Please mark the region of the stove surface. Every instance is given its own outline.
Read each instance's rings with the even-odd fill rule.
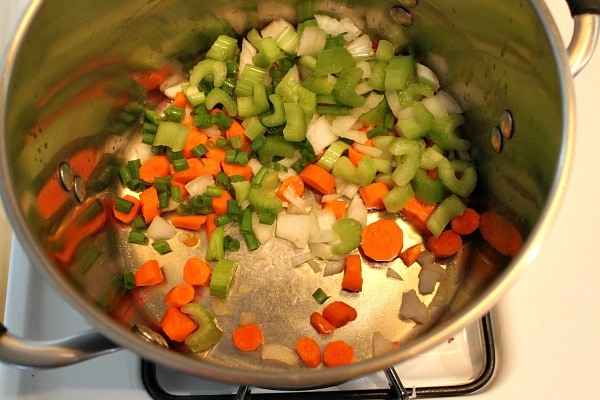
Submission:
[[[526,269],[493,312],[497,324],[494,331],[498,352],[498,368],[494,381],[482,391],[468,397],[474,400],[509,398],[526,399],[557,398],[597,399],[599,391],[600,325],[600,298],[597,294],[600,272],[592,252],[600,236],[596,228],[600,223],[600,215],[597,204],[600,197],[600,183],[597,177],[600,117],[597,98],[600,91],[600,50],[575,80],[577,137],[571,180],[561,209],[536,261]],[[141,386],[139,357],[124,350],[76,366],[46,371],[23,371],[0,365],[0,399],[107,399],[150,399]],[[90,327],[75,311],[66,308],[63,317],[66,321],[55,328],[46,328],[45,323],[53,319],[47,312],[33,318],[29,312],[42,306],[61,307],[62,300],[50,287],[39,285],[34,288],[48,294],[56,304],[36,297],[26,308],[18,298],[11,300],[10,292],[17,293],[32,289],[36,279],[10,279],[9,300],[4,321],[15,335],[27,334],[30,339],[47,339],[73,333]],[[3,11],[0,15],[0,35],[3,48],[27,2],[2,0]],[[565,42],[569,42],[573,25],[564,0],[546,0]],[[0,236],[0,318],[3,310],[3,262],[7,264],[10,235],[3,231]],[[12,241],[12,259],[24,260],[25,256],[17,242]],[[477,349],[469,349],[466,354],[474,355]],[[29,277],[37,272],[26,268]],[[460,374],[469,375],[468,366]],[[460,345],[460,340],[446,348]],[[0,226],[7,226],[0,217]],[[37,329],[30,330],[32,322]]]

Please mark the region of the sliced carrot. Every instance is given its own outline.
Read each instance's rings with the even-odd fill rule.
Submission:
[[[461,235],[467,235],[475,231],[479,227],[480,221],[480,217],[479,213],[475,210],[471,208],[466,208],[463,214],[454,218],[451,222],[451,228],[456,232]]]
[[[217,227],[215,219],[216,219],[216,214],[214,213],[209,213],[211,214],[207,214],[207,219],[205,224],[205,228],[207,235],[207,240],[211,240],[210,239],[212,233]]]
[[[122,198],[133,203],[133,204],[129,212],[120,211],[113,206],[113,214],[115,218],[127,224],[131,224],[131,223],[138,215],[140,211],[141,206],[140,201],[136,198],[130,195],[126,195]]]
[[[142,72],[134,75],[134,80],[140,84],[144,89],[149,90],[157,88],[166,78],[170,75],[171,71],[169,66],[166,66],[160,69]]]
[[[436,238],[435,236],[431,236],[427,238],[426,245],[427,249],[433,253],[436,257],[441,258],[446,258],[451,256],[457,253],[462,247],[462,240],[459,234],[452,230],[445,230]]]
[[[182,312],[176,307],[170,306],[167,309],[161,320],[161,327],[164,333],[172,340],[178,342],[182,342],[199,327],[194,320],[186,314]]]
[[[287,201],[287,200],[284,194],[288,192],[299,197],[304,193],[305,187],[304,182],[301,177],[297,175],[293,175],[288,177],[283,180],[276,193],[277,197],[283,201]]]
[[[322,194],[330,194],[334,193],[335,187],[335,180],[332,174],[323,168],[315,164],[310,164],[301,171],[299,175],[305,183]]]
[[[204,133],[194,128],[192,128],[189,133],[183,148],[182,151],[182,155],[186,158],[191,158],[196,156],[192,153],[192,149],[201,144],[205,144],[208,140],[208,136]]]
[[[216,176],[221,170],[220,161],[204,158],[200,159],[194,158],[187,158],[188,168],[180,171],[175,171],[172,166],[171,172],[173,175],[173,181],[184,183],[186,183],[200,176],[207,175]]]
[[[310,316],[310,322],[317,332],[321,334],[329,334],[335,331],[335,326],[325,319],[321,313],[314,311]]]
[[[207,215],[182,215],[176,214],[171,217],[171,223],[174,227],[184,229],[190,230],[197,231],[204,225],[207,219]]]
[[[157,191],[154,186],[150,186],[141,192],[139,196],[141,205],[142,213],[146,223],[150,223],[155,217],[161,214],[160,204]]]
[[[228,201],[232,199],[231,194],[226,190],[222,190],[221,195],[217,197],[213,197],[212,202],[212,208],[216,216],[226,214],[228,209],[227,205]]]
[[[195,290],[193,286],[188,283],[183,283],[175,286],[170,289],[165,296],[165,303],[169,306],[177,307],[179,308],[186,304],[190,303],[194,299],[195,295]]]
[[[252,170],[249,165],[243,165],[232,163],[221,162],[221,168],[224,173],[229,177],[238,176],[242,176],[246,180],[251,180],[253,176]]]
[[[179,181],[173,180],[171,180],[170,185],[171,183],[171,187],[176,186],[178,186],[180,191],[180,193],[183,199],[185,199],[188,195],[189,194],[186,188],[185,187],[185,183]]]
[[[427,227],[426,222],[429,217],[438,205],[434,204],[427,204],[422,202],[415,196],[408,202],[402,210],[403,215],[417,228],[423,233],[430,235],[431,233]]]
[[[389,192],[389,189],[385,183],[381,182],[375,182],[370,184],[359,189],[359,193],[365,205],[369,209],[385,209],[385,206],[383,202],[383,196]]]
[[[220,162],[225,161],[225,158],[226,150],[219,148],[216,144],[216,140],[219,138],[212,137],[208,139],[206,146],[208,150],[208,151],[205,155],[206,158],[217,160]]]
[[[387,219],[380,219],[363,227],[360,246],[364,254],[371,259],[375,261],[388,261],[397,257],[403,248],[403,234],[402,230],[395,221]]]
[[[349,159],[355,167],[358,167],[358,164],[361,159],[365,157],[365,154],[362,153],[358,151],[352,147],[348,147],[348,157]]]
[[[191,257],[185,262],[183,269],[183,278],[185,282],[193,286],[209,286],[212,274],[212,270],[207,262],[199,258],[195,257]]]
[[[325,366],[330,367],[340,366],[349,364],[354,362],[355,358],[354,351],[353,347],[347,343],[341,340],[331,342],[324,348],[323,355],[323,362]]]
[[[167,155],[154,155],[146,160],[139,169],[140,178],[146,182],[150,183],[154,182],[155,178],[163,178],[171,174],[171,163]]]
[[[322,361],[321,352],[320,348],[318,344],[314,339],[304,336],[295,342],[294,346],[298,354],[305,365],[310,368],[315,368],[319,366]]]
[[[259,325],[255,323],[237,327],[232,333],[233,342],[236,348],[242,351],[253,351],[257,349],[262,345],[263,339],[263,335],[262,330]]]
[[[435,179],[439,178],[439,170],[436,168],[429,170],[426,171],[427,176],[432,179]]]
[[[344,302],[340,301],[335,301],[330,303],[322,310],[322,314],[325,319],[337,328],[339,328],[356,319],[357,317],[357,313],[355,309],[351,306]]]
[[[154,259],[152,259],[143,263],[134,274],[134,278],[136,286],[149,286],[158,284],[164,282],[164,277],[158,261]]]
[[[421,244],[419,243],[420,244],[416,244],[401,252],[399,256],[402,261],[406,266],[410,266],[411,265],[417,260],[421,253]]]
[[[515,257],[523,246],[523,237],[513,224],[508,220],[495,212],[488,211],[481,214],[480,219],[479,229],[484,239],[498,252],[506,256]]]
[[[356,292],[361,291],[363,283],[362,272],[361,258],[359,254],[351,254],[346,256],[345,263],[344,274],[342,282],[342,287],[344,290]]]
[[[325,203],[323,208],[327,210],[331,210],[333,211],[336,218],[337,219],[339,219],[343,217],[347,208],[349,203],[348,201],[336,199]]]
[[[188,103],[187,98],[184,92],[180,91],[181,92],[177,92],[174,99],[173,100],[173,105],[178,107],[182,107],[182,108],[186,107]]]

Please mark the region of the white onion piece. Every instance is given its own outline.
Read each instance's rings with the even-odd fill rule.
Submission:
[[[433,293],[436,285],[441,275],[441,273],[435,269],[431,268],[430,269],[422,268],[419,274],[419,283],[418,287],[419,289],[419,293],[423,295]]]
[[[214,183],[214,178],[209,174],[205,174],[207,175],[202,175],[185,184],[185,188],[190,196],[201,195],[205,193],[208,186],[214,186],[215,182]]]
[[[156,216],[149,225],[146,233],[147,237],[153,240],[167,240],[173,238],[177,234],[177,230],[167,221],[163,218],[159,216]]]
[[[150,146],[144,143],[140,142],[139,143],[135,145],[134,149],[136,154],[136,157],[140,160],[142,164],[147,160],[153,156],[155,155],[152,151],[152,146]]]
[[[287,366],[293,366],[298,362],[300,358],[296,352],[286,347],[279,344],[273,343],[269,343],[262,346],[262,352],[261,357],[263,361],[270,362],[274,362],[281,363]]]
[[[263,260],[268,260],[271,256],[272,251],[276,243],[272,240],[261,245],[253,254],[256,259]]]
[[[257,51],[255,47],[245,38],[242,41],[239,62],[239,74],[242,73],[246,65],[253,64],[253,58],[255,54],[256,56]]]
[[[302,248],[306,246],[310,237],[311,219],[310,215],[288,214],[279,214],[277,218],[277,224],[275,233],[277,237],[288,240],[295,244],[297,248]]]
[[[417,74],[418,78],[420,82],[428,83],[434,90],[436,93],[440,87],[440,83],[438,78],[436,74],[428,67],[422,64],[418,63],[416,64]]]
[[[309,142],[314,150],[315,154],[321,154],[325,148],[337,140],[339,138],[333,132],[332,126],[327,116],[323,115],[322,116],[313,118],[307,128],[306,138]]]
[[[305,263],[314,258],[314,257],[310,251],[304,253],[292,256],[291,260],[291,264],[294,268],[299,266]]]
[[[323,195],[321,199],[322,203],[327,203],[329,202],[338,200],[339,196],[337,193],[332,193],[334,194]]]
[[[255,175],[256,175],[261,168],[263,167],[259,160],[255,158],[250,158],[252,159],[248,160],[248,165],[250,168],[254,176]]]
[[[461,107],[459,104],[453,97],[443,90],[441,90],[434,96],[436,97],[440,100],[446,109],[448,113],[461,113],[463,112]]]
[[[219,298],[213,296],[212,301],[212,309],[215,315],[220,316],[224,316],[231,315],[233,314],[233,310],[231,308],[226,302]]]
[[[297,51],[298,56],[306,55],[317,56],[319,52],[323,50],[326,44],[326,39],[327,35],[325,31],[317,27],[306,27],[302,32],[300,39],[299,44]]]
[[[372,157],[373,158],[379,158],[383,153],[383,151],[373,146],[370,146],[358,143],[354,143],[353,148],[361,153]]]
[[[290,158],[285,158],[278,161],[278,164],[282,165],[290,169],[294,173],[296,172],[291,168],[296,161],[297,161],[302,158],[302,157],[301,153],[297,150],[295,150],[294,157]]]
[[[177,93],[182,91],[182,83],[186,81],[185,80],[185,78],[181,77],[184,79],[183,81],[176,84],[174,84],[164,88],[163,92],[165,96],[171,99],[175,99]]]
[[[263,38],[267,37],[271,37],[275,40],[277,37],[286,27],[295,30],[294,26],[290,23],[282,18],[277,19],[272,21],[268,25],[261,29],[260,33]]]
[[[434,117],[443,117],[448,115],[446,108],[442,102],[439,97],[433,96],[434,97],[425,98],[420,101]]]
[[[373,91],[373,88],[369,85],[367,81],[363,81],[365,82],[362,82],[357,85],[355,90],[357,94],[362,95],[364,95]],[[354,115],[353,116],[357,115],[359,116],[363,114],[363,113],[358,114],[358,113],[354,111],[355,109],[356,108],[352,108],[350,111],[350,115]]]
[[[311,243],[313,242],[309,243],[309,248],[311,252],[311,253],[315,258],[324,259],[329,259],[332,255],[332,248],[329,244],[325,243]]]
[[[342,18],[339,22],[339,33],[344,33],[344,39],[346,42],[350,42],[360,36],[362,33],[361,29],[357,26],[354,23],[350,18]]]
[[[345,45],[345,47],[355,60],[365,60],[373,56],[373,51],[371,38],[368,35],[364,34],[359,36],[353,40],[349,43]],[[360,65],[356,66],[362,69]],[[363,73],[363,78],[367,78],[364,75]]]
[[[355,107],[350,110],[350,116],[357,118],[369,111],[379,104],[380,102],[384,100],[384,95],[375,93],[370,93],[366,98],[364,104],[359,107]],[[357,86],[357,93],[362,94],[364,93],[359,92],[359,88]],[[365,93],[369,92],[368,89]]]
[[[376,330],[373,335],[373,341],[372,339],[373,347],[373,356],[376,356],[384,354],[399,348],[399,342],[394,342],[384,337],[382,333]]]
[[[244,326],[256,323],[256,316],[254,313],[250,312],[241,312],[239,320],[239,324],[240,326]]]
[[[327,263],[325,268],[323,274],[324,277],[333,275],[341,273],[344,269],[344,264],[343,260],[329,260]]]
[[[400,309],[400,317],[404,319],[411,319],[418,323],[423,323],[427,321],[429,314],[427,306],[423,303],[422,303],[414,289],[403,293],[401,306]]]
[[[333,225],[336,221],[335,213],[329,209],[323,209],[313,212],[316,217],[319,229],[322,230],[331,230]]]
[[[393,279],[399,280],[403,280],[403,279],[399,273],[394,269],[390,267],[388,267],[386,271],[386,276]]]
[[[362,200],[359,196],[355,196],[351,201],[346,210],[345,217],[348,218],[352,218],[361,223],[362,227],[366,226],[367,222],[368,211]]]
[[[337,233],[331,229],[324,229],[326,230],[321,230],[311,235],[310,239],[310,243],[330,243],[335,241],[339,238],[338,237]]]
[[[389,91],[385,91],[385,96],[389,107],[394,116],[398,117],[398,115],[402,109],[402,108],[398,94],[398,91],[394,90],[387,90]]]
[[[294,213],[301,214],[307,214],[306,210],[307,206],[305,201],[299,196],[294,192],[292,188],[288,187],[282,194],[285,199],[291,204],[296,207],[297,211]]]
[[[350,199],[354,198],[357,193],[358,193],[359,187],[358,185],[347,182],[343,179],[336,176],[334,176],[335,182],[335,186],[338,194],[346,197]]]
[[[213,138],[217,138],[222,136],[222,132],[221,131],[216,125],[213,125],[207,128],[202,128],[202,132],[206,134],[209,137]]]
[[[259,223],[259,217],[256,213],[252,213],[252,230],[260,244],[264,244],[268,242],[273,238],[275,234],[276,226],[277,221],[271,225]]]

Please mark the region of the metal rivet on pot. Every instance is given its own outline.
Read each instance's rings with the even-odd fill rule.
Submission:
[[[503,136],[501,132],[499,127],[496,126],[492,128],[492,129],[490,138],[493,149],[498,153],[502,152],[503,146]]]
[[[399,24],[406,27],[412,26],[414,22],[414,19],[412,15],[408,10],[401,6],[395,6],[390,9],[390,16]]]
[[[73,187],[74,196],[79,203],[83,203],[85,199],[87,192],[85,183],[83,179],[79,176],[75,176],[74,178]]]
[[[75,174],[68,162],[63,162],[59,165],[58,172],[58,180],[62,188],[66,191],[70,191],[73,189]]]
[[[500,132],[501,130],[503,136],[508,139],[512,137],[514,130],[514,122],[512,114],[509,110],[504,110],[500,118]]]
[[[169,348],[168,343],[162,335],[154,331],[147,327],[140,325],[132,325],[131,331],[139,336],[143,339],[151,343],[156,344],[165,348]]]

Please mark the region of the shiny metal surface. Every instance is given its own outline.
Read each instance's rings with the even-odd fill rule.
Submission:
[[[600,34],[600,16],[595,14],[585,14],[574,17],[575,26],[573,35],[571,41],[568,46],[569,59],[571,67],[571,72],[574,77],[582,70],[589,61],[592,56],[597,45]]]
[[[114,134],[123,103],[140,95],[130,77],[137,71],[158,67],[178,52],[196,52],[225,28],[238,34],[279,16],[294,19],[295,1],[201,3],[181,0],[177,5],[155,2],[82,1],[74,8],[67,1],[55,0],[32,4],[9,53],[1,89],[4,98],[1,123],[1,192],[18,237],[47,276],[108,339],[163,364],[212,379],[271,387],[305,387],[333,383],[376,370],[415,355],[452,334],[490,309],[518,275],[519,270],[532,260],[550,225],[564,191],[571,157],[573,125],[572,86],[568,56],[543,4],[536,2],[473,2],[423,1],[409,11],[413,20],[411,27],[400,26],[389,14],[396,2],[315,2],[315,9],[350,18],[370,32],[378,32],[401,47],[406,46],[439,74],[446,89],[458,99],[466,111],[467,125],[465,133],[472,141],[480,179],[475,206],[480,209],[493,209],[510,218],[527,238],[526,248],[513,262],[495,253],[481,240],[475,237],[456,258],[444,265],[445,274],[435,293],[425,297],[433,318],[421,326],[398,319],[401,293],[417,284],[418,270],[401,267],[404,280],[398,283],[384,277],[380,269],[366,268],[365,282],[374,282],[358,296],[347,296],[358,307],[360,318],[353,327],[335,334],[355,344],[360,362],[352,366],[316,371],[279,369],[263,365],[258,356],[243,357],[225,340],[206,356],[195,358],[148,343],[129,331],[134,323],[155,329],[164,309],[162,299],[167,287],[139,291],[144,307],[133,307],[133,299],[112,287],[113,278],[154,255],[151,248],[136,248],[126,243],[126,229],[108,221],[79,247],[93,252],[76,253],[73,259],[63,259],[52,249],[57,237],[67,231],[78,209],[98,204],[109,219],[106,200],[118,194],[113,187],[98,186],[97,172],[118,158],[126,160],[133,154],[133,132]],[[289,268],[290,245],[278,241],[274,257],[265,261],[238,254],[239,266],[229,302],[235,315],[219,319],[227,333],[236,325],[240,312],[253,311],[265,329],[267,340],[291,346],[294,339],[311,330],[306,315],[316,307],[310,296],[316,285],[335,293],[340,277],[322,278],[310,268]],[[82,207],[70,193],[43,191],[56,184],[57,168],[66,160],[86,183],[88,201]],[[161,258],[169,284],[177,284],[183,260],[192,254],[203,254],[203,247],[192,250],[174,241],[175,251]],[[500,153],[493,150],[489,134],[507,108],[515,121],[513,134]],[[371,334],[378,329],[403,342],[399,351],[371,359]],[[210,305],[211,299],[202,291],[197,297]],[[128,314],[115,304],[130,306]],[[419,241],[417,234],[405,241]]]

